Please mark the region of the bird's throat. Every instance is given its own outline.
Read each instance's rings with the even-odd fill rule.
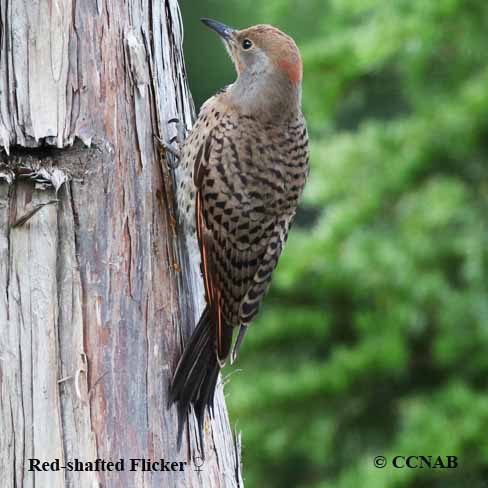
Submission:
[[[278,121],[285,118],[287,119],[294,114],[299,113],[301,101],[301,86],[290,82],[285,76],[273,76],[260,73],[243,73],[238,78],[235,83],[230,86],[228,91],[231,102],[238,107],[241,113],[272,121]]]

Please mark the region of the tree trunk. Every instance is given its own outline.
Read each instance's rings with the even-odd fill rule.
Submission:
[[[214,417],[208,418],[205,430],[205,460],[199,450],[196,418],[190,417],[180,451],[176,445],[178,422],[175,406],[168,407],[168,386],[184,341],[188,338],[202,305],[203,292],[196,263],[189,262],[187,247],[195,245],[178,234],[172,210],[177,179],[168,169],[152,134],[167,140],[176,134],[176,126],[166,122],[175,117],[190,126],[193,112],[186,81],[182,50],[182,24],[176,0],[103,1],[99,0],[0,0],[0,145],[5,149],[0,160],[0,478],[2,487],[104,487],[241,486],[239,451],[230,428],[221,386],[217,390]],[[124,471],[72,471],[49,466],[47,471],[37,471],[30,459],[60,463],[94,461],[98,458],[108,461],[124,460]],[[133,472],[131,458],[187,462],[173,467],[182,471],[142,471],[141,462]]]

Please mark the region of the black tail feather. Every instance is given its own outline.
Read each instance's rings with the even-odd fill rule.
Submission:
[[[215,348],[215,328],[209,307],[206,307],[178,363],[172,382],[169,401],[178,403],[179,419],[178,446],[180,447],[185,418],[192,404],[197,418],[201,445],[203,451],[203,434],[205,407],[212,407],[215,389],[220,369]],[[227,326],[227,330],[232,338],[232,328]]]

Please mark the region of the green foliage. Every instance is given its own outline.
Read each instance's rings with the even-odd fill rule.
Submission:
[[[223,10],[210,0],[200,4],[205,13],[240,27],[259,22],[274,23],[295,37],[302,51],[305,69],[303,100],[312,138],[312,172],[301,212],[274,277],[273,285],[260,317],[247,336],[236,368],[244,370],[232,375],[226,390],[232,417],[242,431],[246,485],[250,487],[379,488],[441,488],[485,487],[488,481],[488,59],[488,4],[483,0],[269,0],[265,2],[229,2]],[[378,455],[459,455],[459,468],[450,470],[373,468],[373,458]],[[222,49],[214,54],[227,69],[231,67]],[[188,64],[203,56],[188,49]],[[219,84],[200,88],[207,97]],[[191,35],[203,39],[208,35],[201,30]],[[192,84],[202,83],[201,71]],[[211,49],[220,49],[216,40]]]

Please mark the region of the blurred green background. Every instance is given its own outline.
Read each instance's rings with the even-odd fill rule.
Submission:
[[[226,391],[232,422],[243,434],[244,479],[247,487],[396,488],[488,488],[488,2],[484,0],[226,0],[182,1],[186,58],[192,92],[197,106],[234,78],[233,67],[216,35],[199,24],[198,17],[207,16],[241,28],[257,23],[273,23],[296,38],[304,59],[303,104],[311,135],[311,175],[302,206],[258,321],[247,335],[236,369],[228,380]],[[457,455],[460,463],[458,469],[374,469],[373,460],[376,455]]]

